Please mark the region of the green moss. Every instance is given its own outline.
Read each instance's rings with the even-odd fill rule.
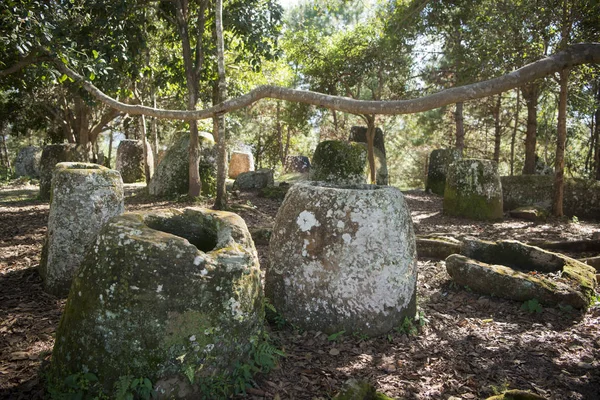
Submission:
[[[489,200],[480,195],[473,193],[460,194],[456,189],[446,186],[443,203],[443,211],[445,215],[465,217],[477,220],[500,220],[503,218],[502,203],[502,198]]]
[[[450,164],[461,158],[460,152],[456,149],[436,149],[431,152],[429,159],[428,171],[426,189],[438,195],[443,196],[445,188],[447,171]]]
[[[332,399],[337,400],[391,400],[393,399],[382,393],[376,391],[375,387],[367,382],[351,380],[346,383],[344,390],[337,395]]]
[[[358,143],[350,143],[342,141],[329,140],[320,143],[315,151],[313,158],[313,163],[311,169],[311,179],[338,184],[343,184],[364,183],[367,171],[367,153],[365,147]]]

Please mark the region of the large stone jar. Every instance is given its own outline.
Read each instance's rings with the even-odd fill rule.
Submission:
[[[456,149],[436,149],[431,152],[429,157],[427,178],[426,185],[426,190],[441,196],[445,195],[444,194],[447,173],[449,165],[461,158],[461,153]]]
[[[88,158],[84,151],[81,147],[74,144],[64,143],[66,144],[55,144],[44,146],[42,152],[40,159],[39,173],[40,175],[40,193],[39,195],[41,200],[50,200],[53,172],[56,165],[61,162],[85,162]]]
[[[20,149],[15,162],[15,175],[18,177],[24,176],[28,176],[34,178],[39,178],[40,161],[42,149],[36,146],[28,146]]]
[[[196,208],[172,209],[142,213],[127,213],[110,221],[101,231],[73,283],[63,317],[58,328],[52,359],[51,376],[56,382],[84,369],[95,374],[108,392],[121,376],[147,377],[151,380],[161,398],[210,398],[201,388],[216,384],[231,385],[236,364],[248,365],[252,347],[262,333],[264,312],[260,270],[256,251],[244,221],[235,214]]]
[[[117,150],[116,163],[115,167],[121,174],[124,183],[132,183],[140,181],[144,181],[145,177],[144,152],[144,143],[140,140],[125,139],[120,142]],[[148,155],[148,159],[150,178],[153,174],[154,164],[152,151],[150,145],[146,142],[146,151]]]
[[[85,253],[94,241],[97,234],[103,225],[111,218],[124,212],[123,184],[119,172],[96,164],[84,163],[58,163],[55,168],[52,183],[52,197],[48,220],[48,230],[42,253],[39,270],[44,282],[44,287],[47,292],[60,296],[67,296],[74,275],[84,257]]]
[[[464,217],[479,220],[498,220],[503,218],[503,200],[502,187],[496,163],[490,160],[476,159],[464,159],[456,161],[449,166],[444,194],[443,207],[444,214],[454,216]]]
[[[231,155],[230,159],[228,172],[229,178],[234,179],[238,177],[242,173],[243,173],[255,170],[253,156],[251,152],[234,151]]]
[[[405,317],[413,317],[416,310],[416,245],[410,213],[402,194],[397,188],[368,185],[357,185],[338,187],[316,182],[303,182],[291,187],[277,215],[270,244],[269,266],[266,272],[266,294],[279,312],[289,321],[304,329],[318,330],[329,333],[342,331],[363,333],[372,336],[382,334],[401,324]]]

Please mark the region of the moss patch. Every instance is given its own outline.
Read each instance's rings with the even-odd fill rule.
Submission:
[[[363,144],[355,143],[350,143],[342,141],[328,140],[320,143],[316,149],[313,158],[313,162],[310,175],[312,180],[340,184],[353,184],[366,182],[367,164],[367,152]]]

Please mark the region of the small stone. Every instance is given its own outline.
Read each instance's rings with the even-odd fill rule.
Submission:
[[[330,355],[335,356],[339,355],[340,354],[340,350],[337,348],[332,348],[329,352]]]
[[[235,179],[242,173],[250,171],[254,171],[254,161],[252,153],[249,152],[233,151],[230,157],[228,172],[229,178]]]
[[[269,169],[260,169],[256,171],[251,171],[242,173],[238,175],[233,185],[233,190],[245,190],[262,189],[268,186],[272,186],[274,182],[273,170]]]

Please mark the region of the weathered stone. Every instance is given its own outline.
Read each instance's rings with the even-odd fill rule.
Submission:
[[[149,194],[156,196],[172,196],[178,194],[184,194],[188,192],[189,184],[189,144],[190,138],[189,132],[183,132],[176,135],[172,146],[168,149],[156,170],[148,187]],[[213,196],[216,192],[216,149],[214,140],[211,134],[205,133],[200,133],[199,138],[200,163],[199,167],[202,186],[202,194],[208,196]]]
[[[453,254],[446,259],[446,267],[448,273],[457,284],[467,286],[473,291],[502,298],[519,301],[527,301],[536,298],[540,303],[548,305],[556,305],[561,304],[568,305],[580,309],[589,307],[589,300],[567,283],[548,279],[539,274],[534,275],[525,273],[502,265],[493,265],[474,260],[458,254]]]
[[[240,174],[245,172],[254,171],[254,161],[252,153],[248,152],[241,152],[235,151],[231,154],[228,171],[229,178],[233,179],[237,178]]]
[[[48,229],[40,263],[39,270],[44,282],[44,290],[58,296],[66,296],[73,278],[83,259],[86,252],[94,241],[96,235],[104,224],[111,218],[124,212],[124,203],[123,184],[119,172],[96,164],[84,163],[58,163],[55,168],[52,183],[52,197],[48,220]]]
[[[319,143],[314,153],[312,167],[310,171],[310,178],[315,181],[321,181],[329,183],[344,185],[351,184],[362,184],[367,182],[368,165],[367,152],[364,145],[357,143],[350,143],[341,141],[330,140]]]
[[[489,160],[469,159],[457,160],[449,166],[444,194],[443,207],[443,212],[447,215],[464,217],[479,220],[495,220],[502,219],[503,215],[502,187],[495,162]]]
[[[262,189],[268,186],[272,186],[274,183],[274,179],[273,170],[269,169],[260,169],[256,171],[251,171],[242,173],[238,176],[234,182],[233,187],[234,190],[245,190]]]
[[[256,245],[268,245],[272,234],[272,227],[259,227],[251,230],[250,232],[253,240]]]
[[[441,196],[445,195],[444,194],[447,173],[449,165],[460,159],[461,155],[460,151],[456,149],[437,149],[432,151],[429,157],[426,190]]]
[[[117,150],[116,163],[116,168],[121,174],[124,183],[132,183],[145,180],[145,174],[143,142],[140,140],[125,139],[120,142]],[[154,164],[152,152],[150,145],[146,142],[146,149],[148,156],[148,160],[150,172],[150,177],[153,174]]]
[[[461,256],[451,255],[446,261],[448,272],[457,283],[468,286],[478,292],[521,301],[536,299],[547,304],[568,304],[576,308],[587,308],[593,296],[596,285],[595,270],[589,266],[571,258],[512,240],[492,242],[475,239],[464,239]],[[543,274],[559,274],[557,278],[550,279]]]
[[[376,184],[381,186],[388,185],[389,179],[388,171],[387,166],[387,162],[384,153],[379,150],[378,148],[374,148],[374,156],[376,175]],[[367,159],[366,170],[370,172],[369,165],[368,160]],[[368,151],[367,144],[360,143],[364,148]],[[371,180],[370,179],[370,174],[367,174],[367,181]]]
[[[285,171],[289,173],[290,172],[298,172],[302,173],[309,172],[311,164],[309,159],[307,156],[297,155],[291,155],[286,157],[285,164]]]
[[[40,192],[39,196],[41,200],[50,200],[53,170],[56,165],[61,162],[83,162],[87,161],[88,157],[86,153],[81,147],[74,144],[55,144],[51,145],[43,146],[42,154],[40,160]]]
[[[259,196],[267,198],[283,200],[286,194],[289,189],[290,185],[283,182],[276,186],[269,186],[262,188],[259,192]]]
[[[57,334],[52,357],[51,378],[59,382],[69,375],[83,371],[93,372],[108,392],[119,378],[127,375],[150,378],[161,398],[209,398],[200,388],[218,384],[225,386],[233,384],[235,366],[248,364],[252,347],[262,335],[264,311],[260,269],[256,252],[244,221],[236,214],[195,208],[165,210],[145,213],[128,213],[113,219],[102,229],[75,278]]]
[[[442,260],[447,258],[449,255],[459,253],[461,252],[462,242],[456,239],[450,237],[436,236],[422,237],[418,236],[416,240],[417,251],[418,257],[422,257]]]
[[[504,210],[510,210],[527,206],[534,206],[544,210],[549,213],[552,208],[554,176],[540,175],[522,175],[520,176],[505,176],[501,178],[502,183]],[[583,218],[600,220],[600,181],[570,178],[565,178],[563,209],[565,215]]]
[[[509,214],[512,218],[522,219],[534,222],[542,222],[546,220],[548,214],[545,210],[538,207],[532,206],[528,206],[524,207],[520,207],[516,209],[510,211]]]
[[[40,164],[42,149],[36,146],[26,146],[28,147],[21,148],[19,152],[15,161],[15,174],[17,177],[26,176],[34,178],[39,178],[40,174]]]
[[[266,293],[278,311],[290,322],[302,328],[332,333],[344,330],[348,333],[358,332],[373,336],[385,333],[415,314],[416,276],[416,246],[409,210],[400,191],[396,188],[367,185],[341,187],[315,182],[300,182],[291,187],[277,215],[270,243],[269,267],[266,272]]]
[[[367,144],[367,127],[361,126],[352,126],[350,132],[349,138],[347,139],[351,142],[354,142]],[[374,148],[378,149],[382,154],[385,159],[386,154],[385,143],[383,131],[379,128],[376,128],[375,132],[374,143]]]

